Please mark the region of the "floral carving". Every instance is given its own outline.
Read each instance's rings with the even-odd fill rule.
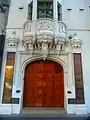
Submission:
[[[41,22],[37,22],[37,29],[38,31],[43,30],[48,30],[52,31],[53,29],[53,24],[52,26],[51,22],[45,21],[39,21]]]

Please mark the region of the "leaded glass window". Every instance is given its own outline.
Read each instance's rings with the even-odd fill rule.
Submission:
[[[37,3],[37,18],[49,18],[53,19],[53,0],[45,0],[41,1],[43,0],[38,0]]]

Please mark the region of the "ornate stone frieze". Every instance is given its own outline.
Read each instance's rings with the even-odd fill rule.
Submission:
[[[63,38],[66,39],[66,25],[62,22],[58,22],[48,19],[38,19],[40,20],[32,21],[27,21],[24,25],[24,37],[29,36],[35,35],[38,34],[46,34],[48,31],[48,34],[54,35],[58,35],[62,37],[62,33],[63,34]]]
[[[66,40],[66,25],[62,22],[58,22],[47,19],[41,19],[39,20],[33,21],[29,21],[24,24],[24,44],[25,50],[29,50],[32,53],[36,53],[34,52],[39,53],[45,55],[52,53],[56,54],[60,54],[60,52],[64,50],[64,43]]]
[[[43,31],[44,30],[49,31],[53,31],[54,30],[53,27],[53,22],[48,20],[41,20],[40,22],[40,19],[37,23],[37,31]]]
[[[55,37],[48,35],[44,34],[46,35],[39,35],[30,37],[32,38],[28,37],[25,37],[24,45],[25,49],[30,51],[30,53],[38,53],[39,55],[39,53],[43,55],[47,55],[52,53],[53,54],[60,54],[61,52],[62,51],[63,51],[65,47],[64,46],[65,41],[63,41],[63,39],[58,38],[60,37]]]

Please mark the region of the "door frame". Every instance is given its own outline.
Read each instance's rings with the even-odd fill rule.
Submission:
[[[45,59],[47,60],[51,60],[58,63],[59,64],[63,67],[64,77],[64,107],[67,112],[67,109],[68,101],[66,92],[67,88],[66,89],[67,80],[68,72],[67,67],[64,61],[59,58],[54,57],[50,56]],[[23,63],[21,67],[21,82],[22,80],[21,91],[22,91],[21,94],[21,98],[20,107],[22,111],[23,105],[23,101],[24,87],[24,78],[25,70],[26,66],[30,63],[38,60],[42,60],[44,58],[40,56],[35,56],[37,57],[32,57],[28,59],[26,59]]]

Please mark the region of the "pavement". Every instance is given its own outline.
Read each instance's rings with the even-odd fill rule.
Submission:
[[[43,115],[45,116],[41,115],[42,116],[34,115],[0,115],[0,120],[90,120],[90,116],[88,115],[62,115],[56,116],[58,115],[54,116],[56,115],[50,115],[52,116],[48,115]]]

